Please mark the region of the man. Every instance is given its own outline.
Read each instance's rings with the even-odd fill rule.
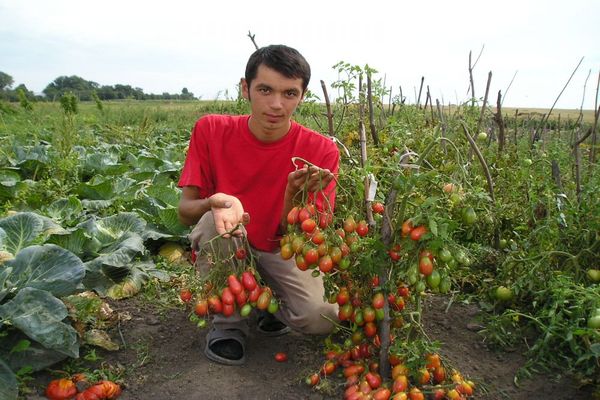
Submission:
[[[241,116],[211,115],[201,118],[194,127],[186,160],[179,183],[182,193],[179,208],[179,217],[183,224],[195,226],[190,236],[193,249],[205,249],[204,245],[219,234],[224,236],[217,241],[221,250],[234,252],[236,238],[245,234],[257,259],[258,272],[282,303],[274,318],[268,314],[259,316],[257,329],[261,332],[273,336],[286,333],[292,328],[305,333],[320,334],[328,333],[333,327],[330,320],[337,320],[337,305],[325,303],[322,279],[311,277],[310,271],[300,271],[291,260],[283,260],[279,252],[279,240],[286,227],[286,215],[303,197],[301,191],[306,190],[321,209],[325,203],[332,207],[336,193],[334,175],[338,171],[339,151],[333,141],[292,121],[292,115],[302,100],[310,79],[310,68],[303,56],[294,49],[281,45],[273,45],[256,50],[249,58],[241,85],[243,95],[251,104],[251,115]],[[207,335],[205,354],[210,360],[231,365],[239,365],[245,363],[245,341],[249,331],[248,322],[237,313],[227,318],[217,314],[213,319],[213,326]],[[205,273],[209,267],[206,257],[197,257],[196,266],[200,273]],[[303,166],[293,162],[293,158],[309,162]]]

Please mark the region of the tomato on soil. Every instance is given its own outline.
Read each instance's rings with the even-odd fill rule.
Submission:
[[[277,352],[274,357],[277,362],[286,362],[288,359],[288,357],[286,353],[284,352]]]
[[[191,300],[192,296],[192,292],[188,289],[182,289],[180,292],[180,298],[182,302],[187,303]]]

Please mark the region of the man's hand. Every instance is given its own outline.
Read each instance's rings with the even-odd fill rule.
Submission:
[[[213,215],[215,223],[215,227],[218,234],[224,237],[230,237],[231,235],[238,237],[244,235],[240,225],[246,225],[249,221],[249,214],[245,213],[241,202],[236,197],[222,193],[217,193],[209,197],[209,202]]]
[[[334,179],[334,175],[327,169],[322,169],[316,166],[303,166],[305,167],[292,172],[288,176],[288,182],[286,190],[287,194],[293,196],[305,187],[308,192],[316,192],[324,189]]]

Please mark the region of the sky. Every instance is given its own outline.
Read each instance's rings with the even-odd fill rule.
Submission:
[[[583,56],[582,62],[556,104],[556,108],[577,109],[594,109],[600,66],[600,0],[505,0],[501,1],[471,0],[386,1],[324,0],[283,1],[279,0],[162,1],[112,0],[95,1],[79,0],[0,0],[0,70],[12,76],[15,85],[23,84],[38,94],[57,77],[75,75],[102,85],[126,84],[143,89],[145,93],[180,93],[183,87],[205,100],[236,96],[236,88],[254,46],[247,35],[252,32],[258,45],[285,44],[300,50],[312,67],[312,77],[309,89],[322,98],[320,79],[329,87],[330,96],[335,98],[338,94],[330,88],[332,82],[344,78],[332,67],[340,61],[375,68],[395,96],[401,87],[407,102],[415,103],[422,77],[433,98],[444,104],[461,103],[469,99],[469,52],[473,61],[481,54],[473,70],[476,97],[483,99],[489,72],[492,72],[489,100],[495,106],[499,90],[502,94],[504,107],[551,108]]]

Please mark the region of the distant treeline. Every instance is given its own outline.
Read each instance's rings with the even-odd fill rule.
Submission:
[[[37,95],[28,89],[24,84],[20,84],[13,89],[14,80],[10,75],[0,71],[0,99],[15,102],[24,97],[30,100],[41,101],[52,101],[59,100],[62,95],[68,92],[72,93],[81,101],[88,101],[93,100],[95,95],[101,100],[114,100],[125,99],[148,100],[190,100],[195,99],[194,94],[190,92],[184,87],[180,94],[172,94],[164,92],[161,94],[145,94],[141,88],[135,88],[130,85],[117,84],[113,85],[100,85],[95,82],[86,80],[78,76],[61,76],[57,78],[43,89],[43,95]]]

